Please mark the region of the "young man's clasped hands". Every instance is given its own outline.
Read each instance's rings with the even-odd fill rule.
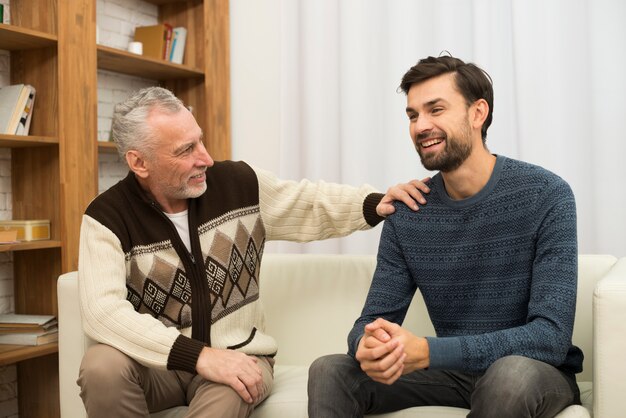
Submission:
[[[360,362],[362,370],[375,381],[389,385],[394,383],[401,375],[420,369],[426,369],[429,364],[429,350],[426,338],[416,336],[397,324],[378,317],[374,322],[365,325],[364,334],[359,343],[355,358]]]

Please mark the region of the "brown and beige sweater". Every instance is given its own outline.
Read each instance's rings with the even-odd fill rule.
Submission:
[[[274,355],[277,349],[276,341],[264,332],[264,317],[259,300],[259,274],[264,245],[267,240],[286,240],[303,242],[341,236],[376,225],[381,219],[374,211],[382,196],[367,184],[359,188],[336,184],[303,180],[299,182],[279,180],[268,172],[252,168],[245,163],[227,161],[217,163],[207,170],[207,190],[200,198],[190,199],[188,213],[191,242],[191,254],[185,247],[175,227],[156,203],[145,194],[132,173],[93,201],[84,213],[81,229],[79,261],[79,290],[84,330],[95,340],[115,347],[144,365],[193,372],[202,347],[229,348],[256,355]]]

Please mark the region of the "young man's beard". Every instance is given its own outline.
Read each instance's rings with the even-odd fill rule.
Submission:
[[[421,152],[420,145],[416,146],[420,158],[423,165],[427,170],[434,171],[449,172],[458,168],[469,156],[472,150],[471,135],[469,126],[466,122],[462,128],[459,137],[449,137],[444,133],[445,145],[444,150],[437,154],[432,154],[425,157]]]

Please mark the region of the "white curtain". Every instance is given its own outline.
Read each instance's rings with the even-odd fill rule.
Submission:
[[[579,252],[626,256],[626,135],[624,127],[626,116],[626,2],[619,0],[391,0],[264,0],[253,10],[247,0],[231,0],[232,21],[233,113],[234,156],[272,170],[284,178],[310,178],[351,184],[370,183],[383,191],[392,184],[429,175],[421,165],[409,139],[404,95],[396,91],[402,76],[420,58],[445,52],[477,64],[492,76],[495,91],[494,118],[486,143],[492,152],[538,164],[559,174],[571,184],[578,202]],[[302,245],[281,243],[268,246],[269,251],[355,253],[376,253],[379,228],[338,240]]]

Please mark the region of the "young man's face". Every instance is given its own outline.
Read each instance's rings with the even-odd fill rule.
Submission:
[[[410,121],[409,129],[412,140],[425,168],[429,170],[448,172],[456,169],[465,161],[472,151],[474,136],[470,125],[468,107],[464,98],[457,90],[453,73],[448,73],[411,86],[407,95],[407,106],[406,111]]]
[[[154,136],[154,153],[145,159],[148,173],[146,180],[151,193],[166,212],[178,212],[186,209],[186,199],[201,196],[206,190],[206,169],[214,164],[202,141],[202,131],[192,114],[185,107],[178,112],[173,114],[156,109],[151,112],[147,120],[151,125]]]

